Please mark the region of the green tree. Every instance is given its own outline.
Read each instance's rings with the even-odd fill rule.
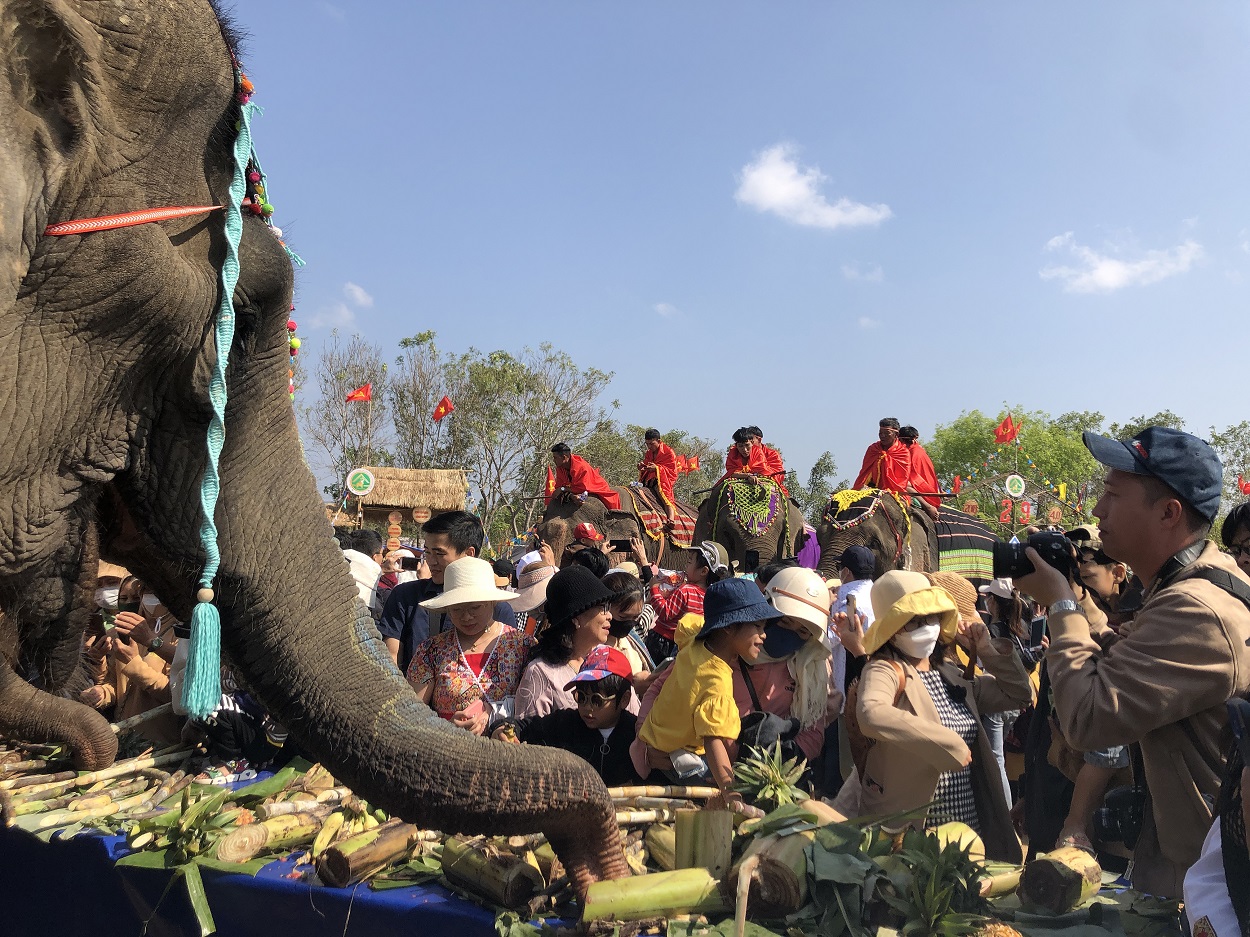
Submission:
[[[847,487],[846,479],[836,483],[834,479],[838,470],[831,452],[825,451],[818,458],[809,473],[806,485],[800,484],[797,472],[793,469],[787,470],[786,485],[792,498],[799,504],[804,516],[811,524],[816,525],[825,509],[834,490]]]
[[[1224,470],[1224,480],[1221,504],[1221,513],[1226,513],[1247,498],[1241,492],[1238,482],[1239,476],[1250,475],[1250,421],[1243,421],[1220,431],[1211,426],[1210,443],[1222,459]]]
[[[1168,409],[1150,416],[1142,415],[1131,419],[1122,424],[1112,423],[1106,433],[1113,438],[1123,440],[1131,439],[1147,428],[1153,426],[1167,427],[1178,430],[1185,430],[1185,420]]]

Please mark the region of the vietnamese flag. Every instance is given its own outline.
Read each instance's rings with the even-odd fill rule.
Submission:
[[[1250,495],[1250,482],[1244,481],[1242,474],[1239,474],[1237,479],[1238,489],[1244,495]]]
[[[349,393],[346,398],[346,402],[367,402],[371,401],[372,391],[372,385],[371,382],[357,388]]]
[[[683,474],[688,473],[689,470],[686,456],[682,455],[675,455],[676,471],[679,474]]]
[[[1014,423],[1011,412],[1009,413],[995,429],[994,432],[996,443],[1000,445],[1007,444],[1015,440],[1018,435],[1021,424]]]
[[[453,412],[455,408],[452,402],[448,396],[444,395],[438,403],[432,414],[432,419],[436,423]]]
[[[687,459],[686,468],[687,473],[695,472],[700,470],[700,463],[699,456],[692,456]]]
[[[961,490],[963,483],[961,476],[956,475],[953,480],[951,487],[951,489],[954,494],[958,494]]]
[[[555,476],[552,467],[548,465],[546,471],[546,478],[544,490],[544,504],[548,503],[555,492],[556,488]]]

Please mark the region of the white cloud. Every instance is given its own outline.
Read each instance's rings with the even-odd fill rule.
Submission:
[[[353,326],[356,321],[355,312],[346,304],[341,302],[321,309],[311,318],[310,327],[315,330],[326,328],[345,328]]]
[[[842,264],[841,271],[846,280],[879,283],[883,281],[884,275],[882,267],[878,264],[862,264],[858,262]]]
[[[364,308],[369,308],[373,306],[374,301],[372,296],[362,287],[350,281],[343,286],[343,293],[349,302],[356,306]]]
[[[864,330],[869,330],[877,328],[881,325],[880,321],[865,316],[858,319],[858,326]]]
[[[679,314],[680,310],[672,304],[664,302],[660,302],[653,306],[653,310],[662,317],[672,317]]]
[[[796,161],[797,151],[793,145],[782,143],[769,148],[741,169],[735,200],[764,213],[772,213],[796,225],[832,229],[879,224],[893,215],[886,204],[868,205],[842,197],[831,205],[819,189],[829,178],[817,167],[803,167]]]
[[[1189,271],[1204,254],[1202,246],[1191,239],[1171,248],[1147,251],[1135,258],[1124,258],[1122,250],[1112,247],[1109,253],[1102,253],[1076,242],[1072,231],[1049,239],[1045,247],[1047,251],[1067,251],[1079,264],[1075,266],[1052,265],[1042,268],[1038,274],[1045,280],[1056,279],[1063,282],[1065,291],[1076,293],[1109,293],[1126,287],[1148,285]]]

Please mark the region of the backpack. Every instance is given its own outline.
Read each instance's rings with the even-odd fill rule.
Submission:
[[[868,753],[878,740],[864,736],[858,722],[857,709],[860,678],[857,677],[848,687],[843,716],[844,724],[853,762],[862,784],[864,779]],[[896,708],[904,693],[906,673],[901,663],[890,658],[888,662],[896,672],[899,683],[893,703]]]

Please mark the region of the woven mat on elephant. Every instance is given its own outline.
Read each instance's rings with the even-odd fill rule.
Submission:
[[[902,535],[904,542],[909,541],[911,520],[908,502],[897,493],[880,489],[848,489],[834,492],[822,518],[836,530],[850,529],[862,524],[874,516],[881,505],[883,496],[891,495],[899,505],[905,517],[905,529]]]
[[[624,489],[631,499],[634,511],[648,535],[654,540],[658,540],[664,533],[663,526],[666,519],[664,508],[655,493],[648,487],[631,487]],[[691,547],[697,514],[693,509],[679,502],[675,502],[673,528],[670,534],[670,542],[677,547],[686,548]]]
[[[971,580],[979,586],[987,583],[993,578],[992,565],[992,545],[999,540],[984,523],[969,515],[949,507],[942,506],[936,526],[941,570],[957,573]]]
[[[761,536],[770,528],[784,504],[785,500],[778,485],[770,479],[758,478],[753,482],[732,478],[724,482],[721,497],[728,510],[729,517],[750,536]]]

